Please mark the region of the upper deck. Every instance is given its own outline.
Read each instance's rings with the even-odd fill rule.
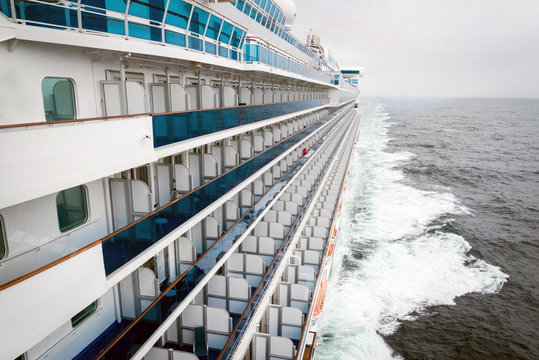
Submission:
[[[17,1],[13,0],[1,0],[0,11],[5,17],[6,27],[1,30],[2,39],[20,39],[90,47],[152,55],[166,55],[175,58],[182,58],[194,61],[212,63],[237,69],[246,64],[264,64],[318,83],[331,85],[332,75],[321,70],[319,59],[297,39],[283,28],[283,24],[278,21],[282,16],[277,14],[278,8],[273,2],[264,0],[260,4],[247,2],[217,4],[182,0],[174,1],[160,0],[138,1],[92,0],[51,2],[36,0]],[[249,40],[248,35],[254,35],[265,42],[248,47],[246,43],[253,43],[253,39]],[[262,55],[253,57],[255,46]],[[49,30],[55,30],[54,37]]]

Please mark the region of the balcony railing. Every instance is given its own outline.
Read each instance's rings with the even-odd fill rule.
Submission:
[[[278,143],[255,157],[218,177],[161,208],[156,212],[149,214],[103,240],[103,250],[106,275],[109,275],[131,260],[158,241],[166,236],[195,215],[200,212],[276,158],[292,146],[316,131],[333,117],[329,116],[319,121]]]
[[[153,123],[154,147],[158,147],[188,139],[243,125],[254,123],[263,120],[323,105],[328,103],[328,98],[321,99],[259,105],[245,106],[225,108],[221,108],[210,110],[199,110],[153,115]]]
[[[150,336],[182,302],[192,291],[195,286],[202,280],[227,251],[231,248],[234,243],[249,227],[273,199],[297,172],[302,168],[301,164],[305,163],[309,157],[303,157],[285,174],[222,236],[183,273],[162,292],[154,302],[107,347],[101,353],[97,358],[102,359],[120,359],[127,358],[131,349],[137,349],[145,343]],[[336,112],[305,130],[310,133],[324,124],[336,119],[341,112]],[[324,140],[320,140],[315,148],[320,147]],[[274,149],[278,154],[283,150]]]

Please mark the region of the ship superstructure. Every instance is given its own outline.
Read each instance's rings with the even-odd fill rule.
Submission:
[[[295,6],[291,0],[196,1],[192,0],[0,0],[0,109],[0,309],[1,359],[307,359],[311,356],[314,337],[309,328],[323,301],[325,272],[338,226],[339,208],[351,154],[358,132],[359,118],[353,106],[358,102],[359,85],[340,80],[340,67],[294,37],[289,30],[295,16]]]

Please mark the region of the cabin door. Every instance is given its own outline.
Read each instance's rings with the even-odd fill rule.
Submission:
[[[140,180],[109,179],[110,194],[112,207],[112,214],[114,230],[117,230],[125,226],[143,216],[152,210],[151,194],[150,190],[146,183]]]

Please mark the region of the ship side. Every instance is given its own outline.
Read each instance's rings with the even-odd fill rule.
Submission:
[[[311,34],[304,44],[289,31],[296,13],[293,0],[59,0],[0,0],[0,174],[0,359],[185,359],[311,359],[340,217],[340,206],[359,127],[358,103],[361,68],[340,68],[332,54]]]

